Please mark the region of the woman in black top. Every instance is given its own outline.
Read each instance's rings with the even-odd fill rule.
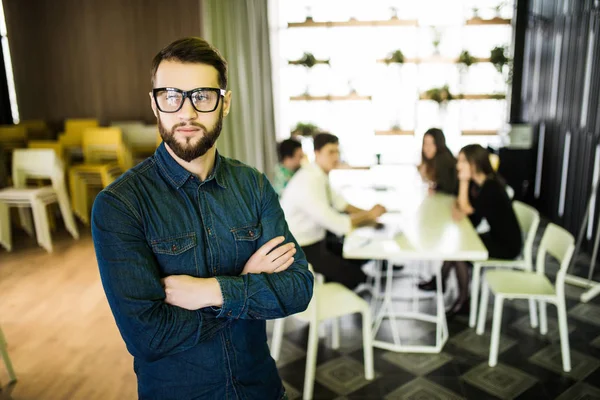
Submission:
[[[468,215],[475,227],[482,219],[486,219],[490,228],[488,232],[480,235],[482,241],[486,247],[490,258],[507,259],[514,259],[520,254],[522,246],[521,231],[510,200],[506,192],[504,184],[493,170],[489,160],[489,153],[481,145],[467,145],[460,151],[457,164],[459,184],[458,197],[456,202],[453,206],[453,218],[458,221]],[[444,283],[451,268],[455,267],[459,288],[459,297],[449,311],[449,315],[468,312],[468,295],[469,275],[467,262],[445,262],[442,270]],[[421,285],[422,289],[428,289],[427,284]]]
[[[442,131],[436,128],[430,128],[424,135],[422,149],[422,159],[418,169],[424,180],[430,182],[432,190],[445,193],[455,194],[457,189],[457,183],[456,160],[446,145],[445,137]]]

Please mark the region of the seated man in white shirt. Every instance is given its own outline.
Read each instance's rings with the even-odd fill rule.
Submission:
[[[340,155],[338,137],[328,133],[319,133],[314,138],[315,163],[304,166],[290,180],[281,198],[280,202],[290,229],[315,271],[324,275],[327,280],[341,283],[351,289],[367,280],[358,263],[345,259],[329,250],[326,245],[325,239],[327,230],[339,236],[347,234],[352,228],[376,223],[377,218],[387,210],[379,204],[368,210],[363,210],[349,204],[338,194],[330,188],[328,173],[339,164]]]

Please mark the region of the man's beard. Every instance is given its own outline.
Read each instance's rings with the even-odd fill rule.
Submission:
[[[210,149],[214,146],[222,130],[223,112],[221,108],[218,119],[212,131],[208,131],[205,126],[197,122],[183,123],[175,124],[169,131],[164,127],[160,118],[160,113],[158,116],[158,128],[162,139],[170,148],[176,156],[187,162],[189,162],[204,155]],[[175,133],[176,129],[185,126],[192,126],[200,129],[203,134],[200,138],[194,137],[185,138],[185,143],[182,143],[175,138]]]

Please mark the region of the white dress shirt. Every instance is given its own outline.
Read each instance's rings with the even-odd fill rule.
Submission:
[[[339,236],[347,234],[352,228],[351,219],[348,215],[341,213],[349,204],[330,188],[328,175],[316,164],[308,164],[300,169],[291,179],[283,192],[280,202],[290,230],[300,246],[306,246],[314,244],[324,239],[328,230]]]

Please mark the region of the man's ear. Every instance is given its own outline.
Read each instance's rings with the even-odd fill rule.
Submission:
[[[230,110],[231,105],[232,93],[230,90],[228,90],[223,98],[223,115],[224,117],[228,115]]]
[[[157,117],[158,119],[158,110],[157,110],[155,102],[153,96],[152,92],[149,92],[150,101],[151,105],[151,107],[156,118]]]

